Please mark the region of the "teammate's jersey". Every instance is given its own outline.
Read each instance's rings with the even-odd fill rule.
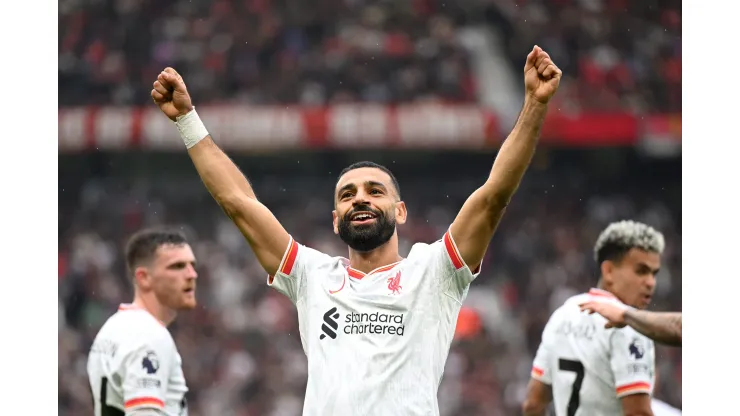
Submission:
[[[655,370],[653,341],[629,327],[618,329],[604,329],[606,319],[597,314],[590,315],[580,311],[579,304],[596,297],[617,299],[608,292],[592,288],[588,293],[572,297],[552,314],[543,332],[542,339],[534,361],[532,377],[552,387],[554,405],[557,416],[609,416],[622,414],[621,398],[631,394],[643,393],[652,394]]]
[[[185,395],[188,390],[182,370],[181,359],[172,337],[164,325],[148,312],[133,305],[121,305],[118,312],[109,318],[100,330],[93,343],[88,360],[87,370],[94,400],[95,416],[122,415],[135,409],[156,408],[168,416],[187,416],[187,408]]]
[[[652,409],[654,416],[682,416],[682,411],[660,400],[652,399],[651,404]]]
[[[437,392],[453,336],[459,310],[471,283],[476,276],[464,263],[450,234],[446,233],[442,239],[432,244],[416,243],[407,258],[365,274],[350,267],[346,259],[330,256],[291,241],[276,275],[268,278],[268,284],[289,297],[297,306],[301,339],[308,360],[308,379],[303,414],[309,416],[340,415],[344,416],[377,415],[389,416],[438,415]]]

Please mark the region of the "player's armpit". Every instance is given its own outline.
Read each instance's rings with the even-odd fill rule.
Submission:
[[[530,379],[525,400],[522,405],[522,412],[524,416],[544,416],[549,405],[552,400],[552,391],[551,386],[535,379]]]
[[[450,228],[451,233],[457,243],[462,258],[473,271],[480,265],[493,235],[509,203],[520,183],[533,156],[548,105],[526,100],[521,113],[514,128],[503,144],[495,160],[488,180],[467,199]]]
[[[290,236],[269,209],[257,200],[253,190],[247,179],[233,162],[213,141],[210,137],[207,137],[188,150],[190,156],[200,176],[206,187],[217,202],[236,225],[247,240],[261,265],[268,274],[272,275],[277,271],[290,240]]]
[[[651,405],[651,399],[649,394],[645,393],[626,395],[621,398],[622,407],[624,416],[653,416]]]

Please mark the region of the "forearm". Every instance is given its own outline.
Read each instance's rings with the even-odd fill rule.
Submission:
[[[673,346],[682,346],[682,313],[666,312],[662,313],[628,309],[625,313],[625,322],[634,329],[657,342]]]
[[[529,409],[525,408],[523,411],[523,416],[546,416],[546,412],[547,408],[541,409]]]
[[[507,205],[518,187],[533,157],[547,111],[547,105],[528,97],[525,102],[519,117],[512,131],[504,142],[495,160],[489,178],[484,187],[492,200],[499,204]]]
[[[226,210],[232,203],[244,197],[257,198],[250,184],[244,175],[228,156],[218,147],[209,135],[188,150],[188,152],[199,175],[208,190],[217,202]]]

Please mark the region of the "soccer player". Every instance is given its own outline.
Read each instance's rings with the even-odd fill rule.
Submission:
[[[582,311],[595,312],[607,319],[606,328],[614,327],[621,328],[625,326],[629,326],[655,341],[667,345],[680,347],[682,343],[682,312],[654,312],[638,310],[623,304],[614,302],[604,302],[594,299],[580,305]]]
[[[197,277],[194,254],[184,235],[176,231],[148,229],[138,232],[130,238],[126,248],[126,260],[128,269],[134,282],[135,292],[133,304],[121,304],[118,311],[107,320],[94,340],[88,360],[87,369],[94,400],[94,416],[187,416],[187,406],[185,395],[188,390],[181,366],[181,359],[172,337],[166,327],[174,320],[178,311],[192,309],[196,306],[195,291]]]
[[[664,236],[650,226],[632,221],[621,221],[609,225],[598,237],[594,249],[595,259],[600,268],[598,287],[569,299],[552,314],[543,332],[542,339],[535,357],[523,411],[525,415],[544,415],[548,405],[553,400],[557,416],[587,415],[592,416],[623,415],[627,416],[652,415],[651,402],[655,370],[653,341],[629,327],[619,330],[605,329],[605,318],[596,314],[583,314],[578,305],[593,299],[603,299],[608,302],[621,302],[641,310],[648,306],[655,287],[655,275],[659,272],[664,244]]]
[[[406,223],[407,212],[397,180],[387,168],[371,162],[356,163],[341,172],[334,190],[333,231],[350,247],[348,259],[328,255],[300,244],[291,237],[268,209],[256,197],[247,179],[211,138],[194,109],[182,77],[169,67],[160,74],[151,93],[153,100],[178,128],[198,173],[210,193],[245,236],[259,261],[268,274],[267,283],[290,298],[297,307],[301,339],[308,358],[308,380],[303,415],[438,415],[437,392],[454,332],[457,316],[470,284],[478,275],[486,249],[533,156],[550,99],[558,88],[561,72],[544,51],[535,45],[524,65],[525,97],[523,108],[513,130],[502,146],[487,180],[468,199],[447,232],[435,244],[414,244],[407,258],[401,258],[398,249],[397,225]]]

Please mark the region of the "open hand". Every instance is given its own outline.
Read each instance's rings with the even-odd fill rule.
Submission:
[[[586,311],[590,314],[597,313],[601,315],[608,320],[604,328],[610,328],[614,327],[619,328],[626,326],[625,317],[626,306],[618,304],[615,302],[590,300],[579,305],[582,311]]]

